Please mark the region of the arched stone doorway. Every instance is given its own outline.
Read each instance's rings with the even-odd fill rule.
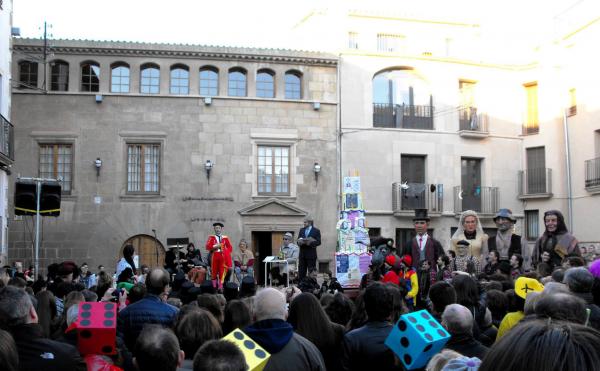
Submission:
[[[138,255],[138,267],[142,265],[146,265],[152,268],[155,267],[163,267],[165,258],[165,249],[161,242],[149,235],[140,234],[132,237],[125,241],[119,250],[118,261],[123,257],[122,252],[124,247],[129,244],[133,245],[136,255]]]

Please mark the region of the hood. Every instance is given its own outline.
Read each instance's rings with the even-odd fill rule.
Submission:
[[[243,330],[246,334],[260,345],[271,354],[277,353],[283,349],[291,339],[293,335],[293,327],[285,321],[277,319],[269,319],[265,320],[259,321],[247,327]]]

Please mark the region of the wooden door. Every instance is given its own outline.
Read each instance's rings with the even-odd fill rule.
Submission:
[[[130,238],[124,243],[119,251],[119,255],[116,260],[121,260],[123,248],[130,243],[135,248],[135,255],[138,255],[138,268],[143,265],[146,265],[151,268],[164,266],[165,254],[165,250],[162,244],[152,236],[146,235],[138,235]]]
[[[271,235],[271,240],[272,256],[278,256],[280,249],[280,248],[283,244],[283,237],[286,232],[272,232]]]

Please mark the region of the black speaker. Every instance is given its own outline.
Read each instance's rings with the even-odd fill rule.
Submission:
[[[42,183],[41,189],[40,212],[41,216],[60,216],[61,194],[61,187],[59,183]]]
[[[14,203],[15,209],[15,215],[35,215],[37,207],[37,197],[36,184],[28,182],[16,182],[15,185]]]

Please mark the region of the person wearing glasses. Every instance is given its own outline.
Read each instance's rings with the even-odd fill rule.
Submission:
[[[287,278],[286,275],[290,275],[290,282],[297,271],[297,267],[299,252],[299,247],[293,241],[293,236],[290,232],[286,232],[283,237],[283,243],[281,247],[280,246],[279,258],[288,262],[286,271],[286,265],[283,263],[279,264],[279,271],[282,276],[282,282],[286,282]]]

